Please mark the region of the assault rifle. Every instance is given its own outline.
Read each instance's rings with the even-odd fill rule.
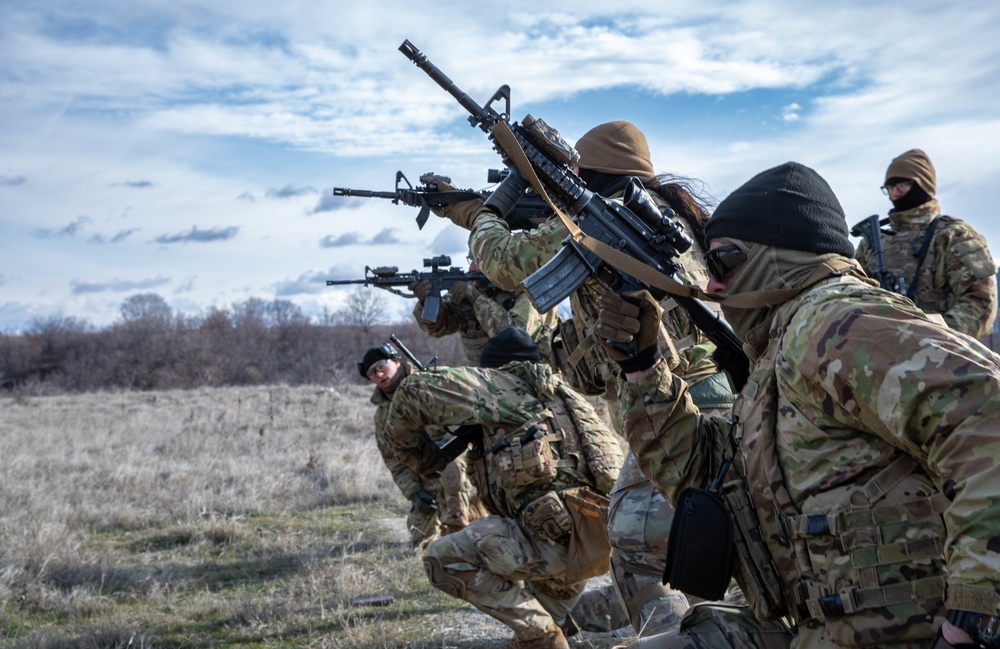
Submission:
[[[403,54],[457,100],[471,114],[467,121],[487,133],[510,172],[485,202],[487,206],[502,216],[509,213],[529,186],[529,181],[516,166],[521,150],[544,188],[585,234],[667,276],[672,276],[681,266],[674,260],[693,243],[671,210],[660,211],[636,178],[626,186],[623,204],[609,200],[587,189],[585,183],[569,168],[579,162],[579,154],[553,129],[544,122],[529,115],[520,123],[510,121],[510,87],[503,84],[482,108],[406,39],[399,48]],[[658,300],[665,299],[667,292],[616,268],[569,236],[560,252],[521,284],[540,312],[548,311],[572,293],[587,279],[593,277],[609,290],[619,292],[646,289]],[[717,347],[712,360],[725,371],[736,391],[744,385],[749,375],[749,363],[741,343],[727,323],[703,303],[693,297],[674,295],[676,302],[686,310],[692,321]],[[503,101],[502,111],[492,107],[498,101]]]
[[[481,443],[482,435],[482,427],[478,424],[468,424],[452,428],[448,431],[453,437],[440,444],[436,443],[424,430],[418,439],[417,450],[421,457],[427,458],[428,463],[427,470],[433,473],[438,473],[465,451],[470,443]],[[437,357],[433,357],[425,364],[421,363],[417,357],[392,333],[390,339],[391,344],[402,354],[420,371],[436,371]]]
[[[437,368],[437,356],[433,356],[426,364],[421,363],[417,357],[398,339],[395,334],[390,334],[390,343],[403,355],[412,362],[415,367],[420,371],[431,371]]]
[[[874,214],[857,223],[851,230],[851,235],[862,238],[874,257],[876,269],[873,279],[877,280],[882,288],[895,292],[901,295],[907,295],[905,278],[897,278],[887,267],[885,261],[881,235],[881,224],[879,215]]]
[[[337,187],[333,188],[333,196],[389,199],[395,204],[420,207],[416,220],[419,230],[425,225],[431,208],[439,208],[449,204],[477,198],[485,200],[492,192],[488,191],[462,190],[451,192],[441,192],[438,187],[438,181],[452,182],[449,177],[435,175],[431,172],[423,174],[419,177],[420,185],[414,187],[401,171],[397,171],[395,191],[377,191]],[[505,219],[512,230],[523,230],[535,228],[547,219],[552,212],[540,196],[531,192],[521,197]],[[489,169],[488,174],[488,183],[499,183],[507,174],[507,170]]]
[[[481,273],[466,271],[459,267],[451,266],[451,257],[444,255],[423,259],[423,266],[432,270],[420,272],[416,270],[401,273],[396,266],[365,267],[365,277],[361,279],[339,280],[327,280],[326,286],[356,284],[378,287],[406,298],[416,298],[414,294],[405,292],[397,287],[405,287],[415,282],[429,280],[432,286],[431,293],[425,300],[421,315],[422,320],[433,322],[437,321],[442,291],[448,290],[457,282],[465,281],[486,280],[486,276]]]

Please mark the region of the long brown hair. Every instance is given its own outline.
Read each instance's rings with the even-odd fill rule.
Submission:
[[[645,187],[661,196],[677,214],[689,225],[691,233],[703,248],[707,247],[704,230],[705,224],[711,216],[711,209],[715,201],[708,195],[703,181],[672,174],[661,174],[644,183]]]

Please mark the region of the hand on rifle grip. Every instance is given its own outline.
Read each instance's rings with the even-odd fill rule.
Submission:
[[[460,281],[453,284],[449,291],[453,303],[458,304],[464,302],[468,302],[471,306],[481,293],[474,282],[468,281],[464,282]]]
[[[406,288],[411,292],[420,300],[424,300],[432,293],[432,285],[431,281],[427,279],[424,279],[419,281],[410,283]]]
[[[467,200],[430,208],[433,213],[440,217],[450,219],[454,224],[471,231],[474,220],[484,209],[484,200],[477,198]],[[459,191],[443,177],[435,177],[439,195]]]
[[[662,309],[648,291],[642,290],[622,294],[606,293],[600,299],[601,308],[594,329],[594,335],[612,360],[626,373],[642,371],[652,366],[662,356],[658,344],[658,336],[661,326]]]

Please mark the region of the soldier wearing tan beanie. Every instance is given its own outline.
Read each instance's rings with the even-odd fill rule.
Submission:
[[[892,160],[886,171],[885,184],[887,188],[892,180],[906,179],[914,181],[930,198],[936,194],[936,173],[934,167],[926,153],[919,149],[910,149]]]
[[[636,176],[643,180],[651,179],[656,175],[653,167],[646,137],[637,127],[626,121],[612,121],[594,127],[580,138],[575,147],[580,155],[579,167],[617,176]]]
[[[989,252],[985,238],[967,223],[951,216],[943,216],[936,194],[936,170],[924,150],[913,148],[892,159],[887,168],[882,189],[894,206],[882,223],[882,243],[886,268],[903,284],[901,291],[927,313],[940,314],[951,328],[974,337],[982,337],[991,330],[997,313],[997,269]],[[863,240],[856,251],[856,257],[872,275],[877,268],[873,254]]]

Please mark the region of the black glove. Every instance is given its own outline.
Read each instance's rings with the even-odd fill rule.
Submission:
[[[436,511],[438,507],[434,498],[430,493],[420,488],[409,497],[413,507],[423,514],[431,514]]]
[[[662,357],[658,344],[658,335],[661,325],[662,309],[648,291],[643,290],[622,294],[606,293],[599,298],[601,308],[594,329],[594,333],[597,340],[607,352],[608,356],[626,373],[643,371],[653,366]]]
[[[420,300],[424,300],[432,293],[432,282],[428,279],[424,279],[419,281],[410,283],[406,288]]]

